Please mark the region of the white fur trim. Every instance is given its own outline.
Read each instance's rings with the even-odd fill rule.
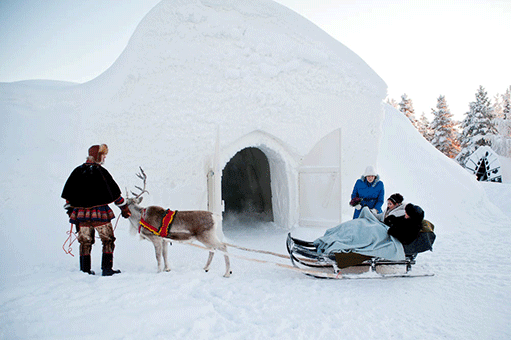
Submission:
[[[99,146],[98,155],[101,154],[107,155],[108,153],[108,146],[106,144],[102,144]]]

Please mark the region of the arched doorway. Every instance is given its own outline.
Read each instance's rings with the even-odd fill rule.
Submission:
[[[249,221],[260,221],[269,222],[274,221],[272,203],[271,180],[269,161],[267,157],[260,149],[253,147],[248,147],[236,153],[226,165],[222,172],[222,199],[224,203],[224,219],[230,215],[236,215],[236,218]]]

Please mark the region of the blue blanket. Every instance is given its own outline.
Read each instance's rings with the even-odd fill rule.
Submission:
[[[351,220],[343,223],[333,228],[327,230],[323,236],[315,240],[314,244],[317,248],[319,253],[329,254],[332,253],[346,253],[351,252],[374,257],[378,257],[389,260],[396,261],[404,260],[405,256],[402,244],[392,236],[387,234],[388,227],[377,219],[370,211],[367,207],[364,207],[358,219]]]

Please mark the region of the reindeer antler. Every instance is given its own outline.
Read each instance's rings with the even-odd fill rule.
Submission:
[[[146,187],[146,182],[147,176],[141,167],[139,167],[141,172],[142,173],[138,173],[137,176],[138,177],[143,180],[143,188],[136,186],[135,187],[141,191],[139,194],[135,194],[133,191],[132,194],[135,195],[135,198],[139,198],[143,193],[150,193],[145,189]]]

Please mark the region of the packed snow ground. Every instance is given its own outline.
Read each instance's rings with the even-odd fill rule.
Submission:
[[[152,244],[129,234],[127,221],[121,218],[118,224],[114,266],[123,272],[112,277],[90,276],[80,272],[78,266],[78,243],[72,245],[75,258],[65,254],[61,247],[66,237],[66,218],[59,197],[63,181],[45,167],[39,152],[52,150],[57,142],[50,137],[44,139],[47,144],[33,146],[31,167],[17,167],[17,177],[7,170],[2,182],[2,206],[0,308],[0,339],[303,339],[308,338],[385,339],[511,339],[511,265],[509,261],[511,188],[509,183],[478,183],[462,171],[458,172],[459,167],[427,144],[400,113],[388,107],[383,128],[379,168],[387,188],[386,195],[399,190],[409,200],[424,207],[428,218],[435,224],[438,237],[433,252],[421,254],[413,271],[435,273],[433,277],[375,280],[318,280],[272,263],[290,264],[285,259],[230,249],[231,254],[260,259],[267,263],[252,262],[236,257],[231,258],[233,273],[230,279],[223,278],[224,262],[218,253],[208,274],[202,270],[207,258],[207,251],[177,243],[170,247],[171,272],[157,274]],[[287,228],[271,224],[247,226],[234,224],[225,228],[226,241],[242,246],[284,253]],[[322,235],[324,230],[296,228],[291,231],[296,236],[309,239]],[[101,244],[98,239],[93,251],[93,270],[100,272]],[[51,193],[56,197],[40,197],[39,188]],[[34,131],[45,131],[47,127],[38,124]],[[16,186],[20,190],[7,192],[7,186]],[[484,191],[496,205],[489,204]],[[23,155],[30,152],[23,145]]]

